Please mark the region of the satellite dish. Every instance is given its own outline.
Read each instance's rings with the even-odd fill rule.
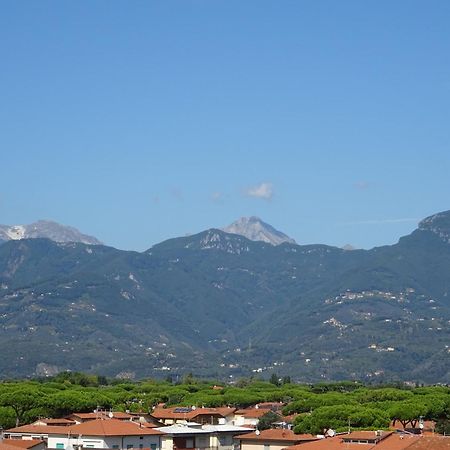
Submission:
[[[330,437],[334,437],[336,434],[335,430],[331,429],[327,430],[326,434]]]
[[[111,420],[114,416],[113,411],[112,413],[111,410],[108,414],[108,416]]]
[[[140,416],[139,418],[139,422],[142,424],[147,422],[146,421],[144,417],[142,416]]]
[[[258,437],[260,435],[260,431],[258,428],[255,432],[255,433]]]

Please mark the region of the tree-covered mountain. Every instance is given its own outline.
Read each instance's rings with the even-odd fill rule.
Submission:
[[[379,381],[398,379],[425,382],[445,382],[449,380],[450,292],[450,211],[425,219],[413,233],[392,246],[350,251],[323,245],[302,246],[286,243],[275,246],[213,229],[191,236],[165,241],[142,253],[122,251],[104,246],[54,242],[44,239],[10,241],[0,245],[0,344],[3,356],[0,360],[0,376],[46,374],[65,369],[89,371],[110,375],[163,376],[189,372],[210,377],[240,376],[275,372],[305,381],[354,378]]]

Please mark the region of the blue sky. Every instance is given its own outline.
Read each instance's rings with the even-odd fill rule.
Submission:
[[[0,168],[0,224],[22,224],[45,218],[72,225],[118,248],[142,250],[164,239],[226,225],[243,215],[256,215],[303,243],[351,244],[364,248],[393,243],[416,227],[419,218],[450,208],[450,1],[347,1],[184,0],[174,1],[5,1],[1,3],[0,24]]]

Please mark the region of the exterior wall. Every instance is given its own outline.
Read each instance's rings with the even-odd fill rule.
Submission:
[[[256,427],[258,425],[259,421],[259,419],[257,418],[245,417],[241,415],[236,415],[234,418],[234,425],[236,426],[251,425]]]
[[[141,440],[139,436],[110,437],[92,436],[85,436],[77,437],[73,436],[69,437],[65,435],[53,435],[48,437],[48,448],[57,449],[72,450],[76,446],[81,446],[84,448],[103,448],[123,450],[130,449],[148,448],[156,450],[160,450],[160,440],[159,436],[143,435]]]
[[[211,435],[210,442],[210,447],[214,449],[223,450],[232,450],[234,447],[234,440],[232,435],[228,433],[220,433],[216,435]]]
[[[161,450],[173,450],[173,441],[172,436],[169,435],[165,436],[163,435],[161,438]]]
[[[293,445],[293,443],[285,442],[268,441],[266,442],[257,442],[253,441],[247,442],[241,441],[241,447],[240,445],[241,450],[281,450],[289,446]]]

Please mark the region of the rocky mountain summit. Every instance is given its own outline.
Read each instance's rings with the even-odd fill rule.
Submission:
[[[228,226],[222,229],[227,233],[237,234],[245,237],[253,241],[262,241],[274,245],[278,245],[285,242],[295,244],[295,240],[261,220],[260,218],[253,216],[249,217],[242,217]]]
[[[419,224],[418,228],[422,231],[429,231],[433,233],[446,243],[450,243],[450,211],[445,211],[430,216],[422,220]]]
[[[0,225],[0,241],[17,240],[35,238],[46,238],[56,242],[64,243],[71,242],[77,242],[92,245],[99,245],[103,244],[99,240],[92,236],[86,235],[82,233],[74,227],[62,225],[56,222],[47,220],[39,220],[39,221],[26,225]]]

